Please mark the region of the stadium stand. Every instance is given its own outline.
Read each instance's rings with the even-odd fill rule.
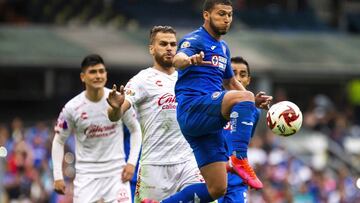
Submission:
[[[276,101],[290,100],[298,104],[303,111],[304,119],[303,127],[298,134],[287,138],[276,136],[268,131],[263,120],[253,139],[249,158],[256,166],[256,172],[266,185],[262,191],[249,191],[249,202],[359,202],[360,168],[360,117],[357,81],[360,77],[360,39],[358,35],[360,28],[360,2],[356,0],[337,1],[333,0],[310,1],[306,0],[271,1],[257,0],[234,0],[235,11],[233,28],[225,37],[230,46],[233,57],[239,54],[248,60],[253,71],[252,90],[264,90],[275,97]],[[72,202],[71,188],[67,196],[56,195],[52,189],[51,161],[50,157],[54,120],[65,102],[81,90],[82,86],[78,79],[80,59],[89,53],[98,53],[104,56],[110,71],[108,84],[123,84],[140,69],[148,67],[151,61],[147,51],[148,28],[155,24],[170,24],[176,28],[179,37],[201,23],[200,19],[201,2],[192,0],[87,0],[2,0],[0,4],[0,107],[0,146],[5,146],[9,155],[0,158],[0,202],[6,203],[10,200],[25,200],[38,203]],[[70,186],[74,171],[74,140],[69,140],[66,150],[65,175]]]

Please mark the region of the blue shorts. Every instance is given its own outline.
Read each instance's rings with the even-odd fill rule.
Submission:
[[[182,132],[192,148],[199,167],[200,168],[208,164],[221,161],[227,161],[228,157],[226,153],[224,136],[222,134],[222,130],[227,121],[222,115],[221,108],[222,101],[226,91],[216,92],[211,94],[200,96],[190,96],[182,100],[185,105],[178,104],[177,115],[178,122]]]

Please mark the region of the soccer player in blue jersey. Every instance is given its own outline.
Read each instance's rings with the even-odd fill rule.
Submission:
[[[239,176],[233,173],[228,172],[228,185],[226,195],[217,200],[220,203],[243,203],[247,202],[247,189],[248,187]],[[231,60],[231,64],[234,74],[235,78],[246,88],[251,82],[250,69],[248,62],[244,58],[240,57],[232,57]],[[228,124],[224,127],[223,134],[225,138],[228,156],[231,156],[233,150],[232,143],[231,126],[229,121]],[[255,120],[251,136],[252,137],[256,127],[258,120],[259,120],[260,110],[258,110],[255,115]]]
[[[255,97],[253,93],[246,90],[240,82],[235,79],[230,62],[230,52],[225,41],[221,40],[221,36],[227,33],[232,21],[233,8],[230,0],[205,0],[203,10],[204,25],[186,36],[180,41],[178,52],[174,58],[173,65],[179,70],[178,80],[175,87],[176,99],[178,103],[177,110],[177,119],[182,132],[193,150],[199,167],[206,183],[201,183],[190,185],[179,192],[160,202],[167,203],[189,202],[193,201],[208,202],[214,201],[225,194],[227,189],[227,175],[226,166],[228,158],[225,147],[225,141],[221,130],[230,119],[232,127],[232,142],[233,152],[231,158],[232,170],[242,178],[246,184],[253,188],[258,189],[263,188],[262,184],[249,164],[247,158],[248,145],[256,118],[257,107],[266,108],[272,98],[261,93]],[[156,202],[149,200],[145,200],[142,202]],[[222,90],[223,85],[226,90]]]

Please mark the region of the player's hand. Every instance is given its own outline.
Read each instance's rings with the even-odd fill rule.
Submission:
[[[198,66],[201,65],[212,65],[212,62],[210,61],[203,61],[204,57],[205,56],[203,51],[202,50],[199,54],[195,54],[189,57],[189,64],[192,65]]]
[[[65,193],[65,189],[66,189],[64,180],[55,180],[53,185],[54,189],[54,190],[56,193],[64,195]]]
[[[117,90],[117,86],[114,84],[112,88],[112,90],[109,94],[107,98],[107,101],[110,106],[115,109],[119,109],[123,103],[125,98],[124,87],[125,86],[121,85],[118,92]]]
[[[255,97],[255,103],[256,107],[267,110],[269,109],[269,105],[272,101],[273,97],[265,94],[265,92],[260,91],[262,92],[257,93]]]
[[[134,174],[135,170],[135,166],[131,164],[128,163],[124,168],[122,174],[122,181],[125,182],[130,181],[132,178]]]

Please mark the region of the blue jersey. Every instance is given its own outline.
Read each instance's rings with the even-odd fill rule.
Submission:
[[[223,79],[230,79],[234,74],[231,66],[230,57],[231,59],[229,48],[225,41],[221,40],[219,41],[214,38],[206,31],[204,27],[200,27],[200,28],[188,34],[182,39],[180,40],[178,52],[182,52],[189,56],[200,53],[201,51],[205,52],[204,61],[211,61],[213,65],[199,66],[190,66],[182,70],[178,70],[178,79],[175,88],[176,97],[178,104],[182,105],[182,102],[185,96],[192,96],[208,94],[222,90],[222,83]]]

